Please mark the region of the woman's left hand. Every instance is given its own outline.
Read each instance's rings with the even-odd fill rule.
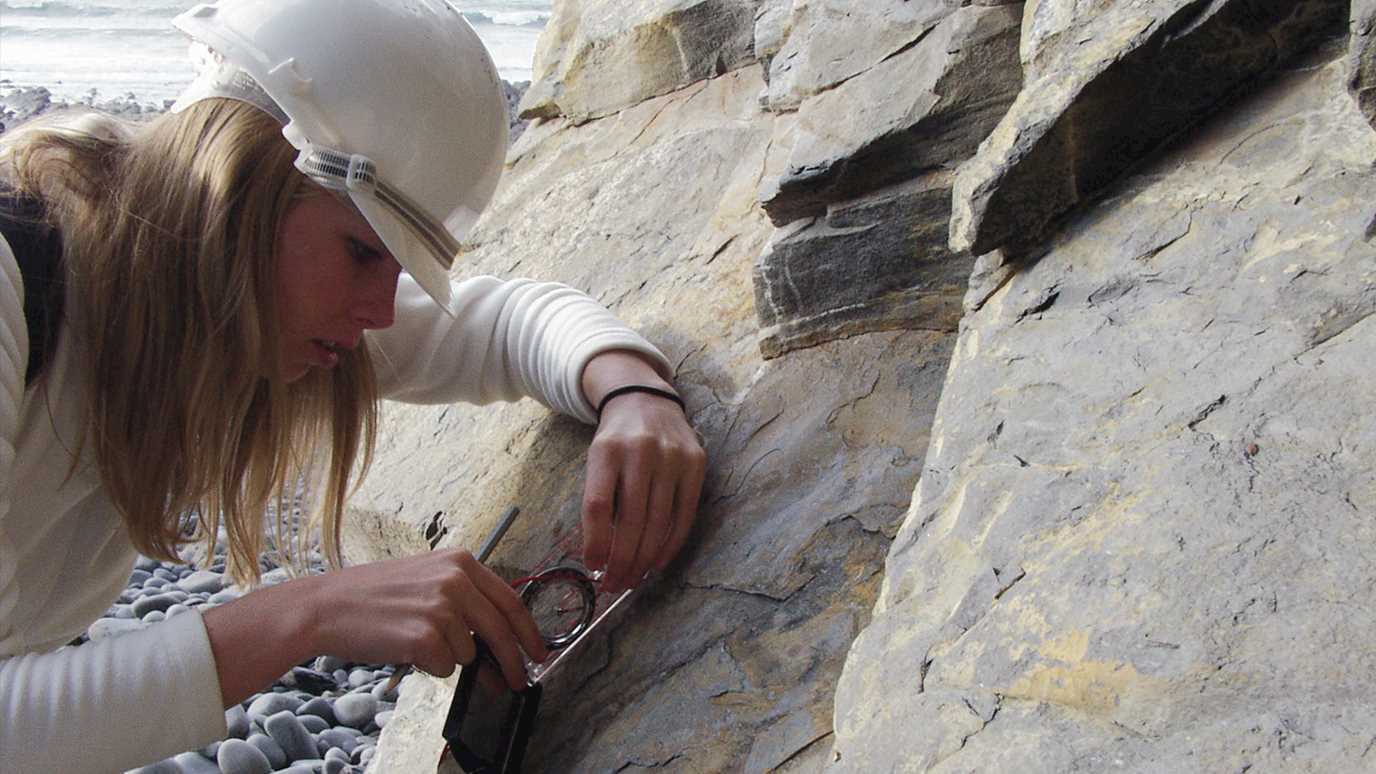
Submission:
[[[615,592],[638,585],[651,569],[663,570],[685,543],[694,520],[706,470],[706,455],[681,406],[665,397],[641,392],[630,392],[618,395],[605,404],[589,453],[587,479],[582,507],[585,560],[590,568],[606,570],[601,590]],[[600,355],[589,362],[584,378],[585,392],[599,400],[618,385],[641,384],[673,390],[641,357],[621,350]]]

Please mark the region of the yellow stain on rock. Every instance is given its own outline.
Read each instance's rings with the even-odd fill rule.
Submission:
[[[1095,715],[1112,715],[1127,695],[1146,687],[1158,679],[1140,675],[1130,663],[1112,661],[1086,660],[1090,636],[1084,631],[1074,631],[1046,641],[1039,648],[1039,652],[1048,661],[1034,666],[1003,694],[1009,697],[1057,704]]]

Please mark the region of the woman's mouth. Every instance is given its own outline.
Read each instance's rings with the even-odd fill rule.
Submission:
[[[343,350],[342,346],[335,342],[321,339],[312,339],[312,365],[328,369],[337,366],[339,359],[339,353]]]

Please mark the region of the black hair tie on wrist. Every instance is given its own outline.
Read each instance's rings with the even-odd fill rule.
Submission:
[[[615,388],[605,394],[596,408],[596,413],[599,419],[606,405],[613,399],[619,396],[630,393],[644,393],[660,397],[674,402],[686,413],[686,405],[682,398],[674,392],[649,385],[631,384]]]

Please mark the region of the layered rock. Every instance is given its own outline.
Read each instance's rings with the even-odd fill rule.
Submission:
[[[1363,600],[1376,584],[1376,566],[1368,559],[1376,483],[1372,468],[1376,395],[1364,365],[1376,342],[1376,249],[1369,243],[1376,190],[1376,138],[1344,91],[1348,69],[1331,46],[1156,155],[1093,207],[1075,212],[1039,255],[972,291],[915,501],[889,555],[875,618],[853,647],[837,694],[835,768],[850,771],[1339,771],[1365,768],[1373,735],[1371,634],[1376,618]],[[1026,189],[1060,190],[1063,169],[1042,166]],[[1014,111],[1034,109],[1026,91]]]
[[[1040,243],[1059,219],[1093,197],[1134,166],[1273,69],[1347,21],[1348,0],[1318,0],[1296,4],[1293,0],[1149,0],[1142,2],[1056,4],[1040,2],[1029,17],[1022,57],[1029,65],[1029,82],[974,161],[963,167],[957,182],[955,214],[951,225],[953,247],[980,255],[999,248],[1021,253]]]
[[[971,261],[969,253],[949,251],[946,237],[950,216],[951,169],[969,157],[1015,97],[1021,81],[1018,59],[1019,5],[989,8],[930,1],[886,2],[859,5],[824,2],[798,5],[770,70],[770,108],[797,110],[785,173],[762,182],[760,198],[773,223],[784,227],[756,264],[755,279],[763,351],[769,356],[864,332],[897,329],[954,330]]]

